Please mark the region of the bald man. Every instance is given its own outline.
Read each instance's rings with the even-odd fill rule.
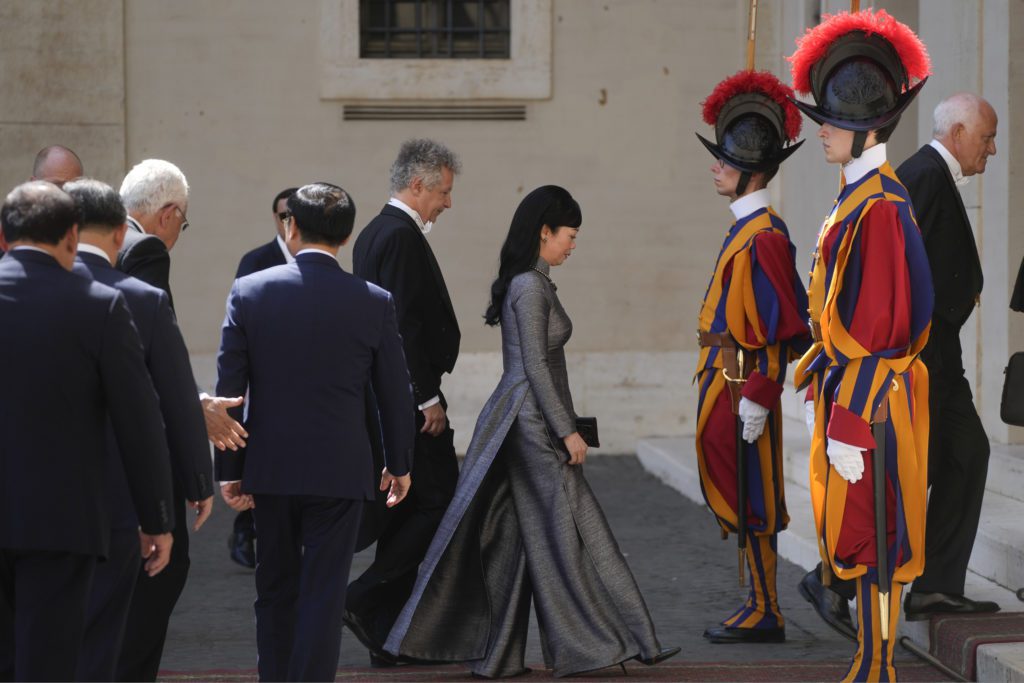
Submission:
[[[31,180],[43,180],[51,182],[61,187],[67,182],[83,176],[83,165],[77,154],[70,149],[61,145],[52,145],[44,148],[37,153],[34,163]]]
[[[936,613],[979,613],[999,611],[995,602],[971,600],[964,595],[966,572],[978,527],[989,461],[989,442],[975,406],[963,365],[959,331],[980,301],[983,275],[971,225],[958,189],[973,175],[984,173],[988,157],[996,153],[997,114],[988,102],[974,94],[960,92],[942,101],[934,111],[933,139],[898,167],[897,175],[909,191],[927,251],[936,294],[930,338],[921,356],[929,371],[930,383],[929,483],[932,489],[927,511],[924,573],[915,580],[904,604],[907,620],[920,620]]]

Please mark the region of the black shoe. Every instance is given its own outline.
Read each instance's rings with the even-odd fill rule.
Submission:
[[[390,668],[398,666],[400,663],[388,653],[382,653],[387,656],[385,657],[380,656],[371,651],[369,655],[370,667],[373,668]]]
[[[378,668],[396,666],[401,663],[398,658],[387,652],[371,637],[367,628],[360,618],[346,609],[343,615],[343,623],[361,643],[365,647],[369,650],[371,667]]]
[[[639,654],[632,658],[648,666],[653,666],[670,658],[680,653],[681,649],[680,647],[674,647],[670,648],[663,648],[651,658],[644,658]]]
[[[837,593],[822,584],[815,569],[806,574],[800,582],[798,588],[799,593],[806,600],[813,605],[819,616],[831,627],[840,634],[853,641],[857,642],[857,632],[852,623],[847,601]]]
[[[256,558],[254,546],[254,540],[252,534],[247,531],[233,531],[228,538],[228,543],[230,559],[241,566],[251,569],[256,568]]]
[[[711,643],[723,644],[746,643],[780,643],[785,642],[785,631],[784,627],[765,629],[741,628],[730,628],[721,626],[707,628],[703,634]]]
[[[907,621],[918,621],[927,619],[934,614],[977,614],[994,613],[1000,611],[1000,607],[997,603],[989,601],[975,601],[964,596],[941,593],[924,593],[912,592],[907,595],[904,604],[904,611]]]

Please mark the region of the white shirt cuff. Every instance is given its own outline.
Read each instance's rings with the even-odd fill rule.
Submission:
[[[435,396],[422,404],[418,405],[417,408],[422,411],[441,402],[439,396]]]

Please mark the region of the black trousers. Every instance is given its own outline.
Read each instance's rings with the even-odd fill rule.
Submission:
[[[90,588],[97,557],[61,552],[2,550],[0,554],[0,680],[47,681],[73,680],[82,645]]]
[[[962,371],[951,375],[930,369],[930,420],[928,478],[931,487],[926,521],[925,565],[923,574],[914,581],[911,590],[919,593],[938,592],[963,595],[967,570],[979,523],[987,476],[990,448],[988,439],[974,404],[970,386]]]
[[[129,609],[124,639],[117,668],[116,681],[156,681],[170,617],[186,582],[190,564],[188,526],[184,496],[178,495],[176,486],[175,500],[179,501],[175,506],[176,521],[173,532],[173,544],[169,563],[162,572],[150,578],[143,569],[144,561],[138,565],[138,578]]]
[[[76,670],[75,681],[114,681],[123,642],[129,609],[139,572],[140,547],[139,534],[136,529],[113,529],[111,535],[110,550],[106,561],[97,563],[90,593],[82,651]]]
[[[424,423],[423,412],[416,410],[416,435],[411,489],[407,499],[397,506],[383,511],[383,529],[378,537],[374,562],[361,576],[349,585],[346,608],[363,623],[370,637],[380,649],[413,588],[418,568],[453,496],[458,479],[458,465],[453,443],[454,431],[447,424],[445,431],[435,437],[419,432]]]
[[[255,604],[259,677],[261,681],[333,681],[337,672],[346,589],[364,501],[308,496],[289,496],[254,494],[254,516],[260,541],[257,547],[257,566],[255,574],[257,597]]]

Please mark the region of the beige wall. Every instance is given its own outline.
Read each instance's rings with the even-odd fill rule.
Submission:
[[[354,195],[359,229],[387,199],[387,169],[402,139],[416,134],[437,137],[462,154],[465,173],[456,181],[452,207],[430,236],[449,285],[464,334],[464,367],[478,370],[453,377],[470,421],[496,379],[499,337],[480,322],[501,242],[517,201],[537,184],[558,183],[570,189],[583,206],[584,224],[576,255],[553,275],[574,322],[575,384],[583,385],[577,400],[589,412],[617,415],[616,444],[643,433],[678,433],[690,430],[695,397],[688,384],[697,308],[729,218],[726,200],[714,195],[707,170],[712,160],[692,134],[711,130],[700,121],[700,102],[720,79],[743,66],[747,0],[553,0],[551,99],[526,101],[525,122],[345,122],[342,101],[321,99],[321,0],[174,0],[84,0],[77,2],[0,0],[0,86],[17,96],[0,98],[0,181],[6,189],[27,176],[33,153],[44,144],[62,142],[81,152],[88,172],[116,184],[127,165],[147,157],[166,157],[181,166],[191,182],[190,229],[173,252],[172,284],[183,330],[207,382],[229,284],[240,254],[272,236],[268,201],[284,186],[319,180],[338,182]],[[999,162],[974,189],[986,270],[986,294],[978,324],[993,332],[967,340],[978,350],[976,386],[993,436],[1007,439],[992,412],[998,365],[1024,332],[1024,323],[1006,314],[1007,272],[1024,252],[1021,230],[1010,231],[1008,217],[1023,210],[1007,192],[1021,144],[1011,136],[1011,121],[1022,116],[1012,93],[1021,91],[1022,0],[895,0],[880,3],[922,33],[938,70],[890,143],[890,158],[898,163],[928,138],[931,106],[946,92],[961,88],[991,91],[1001,116]],[[805,119],[806,145],[786,165],[772,187],[776,205],[787,221],[799,250],[797,267],[804,271],[818,227],[838,184],[838,170],[823,163],[813,124]],[[837,0],[789,0],[760,3],[758,65],[789,80],[785,54],[823,6],[829,12],[848,6]]]

